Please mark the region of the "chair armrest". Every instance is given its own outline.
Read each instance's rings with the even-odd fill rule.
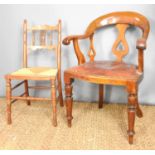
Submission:
[[[145,50],[146,48],[146,39],[144,38],[140,38],[142,39],[138,39],[136,44],[136,48],[139,49]]]
[[[85,39],[91,36],[87,34],[83,34],[85,35],[75,35],[69,36],[65,38],[64,38],[62,43],[65,45],[69,45],[71,40],[72,42],[73,40],[74,50],[78,60],[78,63],[79,65],[85,63],[85,59],[84,55],[83,55],[81,50],[80,49],[78,42],[79,39]]]
[[[85,34],[83,35],[75,35],[69,36],[65,38],[64,38],[62,43],[65,45],[69,45],[70,43],[70,41],[72,41],[76,39],[78,40],[79,39],[84,39],[89,37],[89,35]]]

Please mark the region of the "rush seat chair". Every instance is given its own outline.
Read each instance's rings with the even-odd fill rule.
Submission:
[[[18,100],[26,100],[28,106],[29,105],[31,104],[30,100],[36,101],[40,100],[45,101],[50,101],[52,106],[53,116],[53,126],[57,126],[57,116],[56,110],[57,112],[56,103],[57,105],[56,98],[56,91],[58,90],[59,94],[58,98],[61,106],[63,106],[62,86],[61,85],[61,20],[59,20],[57,25],[53,26],[49,25],[37,25],[29,27],[27,23],[27,20],[24,20],[23,27],[23,68],[20,69],[12,73],[8,74],[5,76],[6,82],[6,88],[7,110],[7,124],[11,124],[12,121],[11,116],[11,107],[12,103]],[[30,51],[37,52],[39,51],[44,52],[55,52],[57,67],[29,67],[28,64],[28,52],[32,52]],[[29,96],[29,89],[51,89],[50,98]],[[50,81],[50,85],[48,86],[29,86],[28,82],[29,80],[38,81]],[[19,87],[19,86],[24,85],[25,90],[23,94],[21,94],[18,96],[14,96],[12,95],[12,91]],[[11,82],[13,80],[20,80],[21,82],[12,87]],[[57,39],[56,37],[57,43],[53,43],[53,33],[57,33]],[[56,81],[58,84],[58,88],[57,90]],[[51,56],[51,61],[53,61],[52,58]],[[27,41],[30,40],[32,41]]]

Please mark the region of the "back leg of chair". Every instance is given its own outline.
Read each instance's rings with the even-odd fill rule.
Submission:
[[[136,105],[136,114],[138,118],[139,116],[139,118],[143,117],[143,113],[139,105],[138,98],[138,92],[137,92]]]
[[[7,123],[10,124],[12,123],[11,114],[11,80],[8,78],[6,78],[6,93],[7,107],[6,111],[7,113]]]
[[[62,89],[61,76],[59,73],[57,79],[58,77],[58,86],[59,98],[60,106],[64,106],[63,101]]]
[[[28,82],[28,80],[25,80],[24,82],[25,92],[25,96],[28,97],[29,95]],[[27,105],[31,105],[31,104],[30,100],[26,100],[27,104]]]
[[[56,81],[55,80],[51,80],[51,99],[52,103],[53,117],[53,126],[55,126],[56,128],[57,124],[57,110],[56,97],[56,82],[55,84]]]
[[[103,84],[99,84],[99,102],[98,107],[101,108],[103,107],[103,102],[104,98],[103,100],[104,92],[104,85]]]

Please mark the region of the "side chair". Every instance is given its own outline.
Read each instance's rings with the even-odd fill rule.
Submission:
[[[140,14],[135,12],[114,12],[99,17],[91,22],[88,26],[84,34],[82,35],[74,35],[66,37],[63,41],[63,45],[69,45],[72,40],[74,46],[74,50],[78,61],[78,65],[65,70],[64,75],[65,86],[66,98],[66,104],[67,114],[68,126],[71,127],[72,119],[73,119],[72,114],[72,106],[73,102],[72,93],[72,84],[75,79],[83,80],[89,82],[94,83],[99,85],[99,108],[102,108],[103,104],[104,85],[108,84],[109,85],[113,85],[124,86],[127,88],[128,96],[128,132],[129,143],[132,144],[133,142],[134,131],[135,113],[138,117],[142,117],[143,115],[138,102],[138,85],[142,80],[144,75],[143,70],[144,63],[143,62],[144,58],[144,54],[143,52],[146,48],[146,43],[148,36],[150,27],[147,18]],[[115,56],[116,60],[94,60],[97,53],[94,46],[94,40],[93,38],[97,30],[108,26],[115,26],[118,31],[118,36],[112,48],[112,52]],[[122,59],[129,53],[129,47],[127,41],[125,37],[125,31],[130,27],[138,27],[142,32],[142,36],[137,41],[135,49],[137,48],[138,52],[138,60],[137,66],[131,63],[127,63]],[[90,47],[88,51],[89,61],[87,61],[80,48],[79,44],[79,40],[84,39],[90,39]],[[121,43],[124,48],[118,48]]]
[[[63,106],[62,86],[61,85],[61,20],[59,20],[57,25],[54,26],[50,25],[36,25],[29,27],[27,23],[27,20],[24,20],[23,25],[23,68],[20,69],[12,73],[8,74],[5,76],[6,82],[6,89],[7,111],[7,123],[10,124],[12,123],[11,114],[11,109],[12,103],[13,103],[18,100],[26,100],[28,106],[32,103],[29,101],[40,101],[38,100],[45,101],[50,101],[52,106],[53,116],[53,126],[57,126],[57,105],[56,91],[58,90],[59,94],[58,98],[61,106]],[[32,51],[39,52],[37,51],[46,52],[55,52],[57,67],[43,67],[45,66],[39,67],[29,67],[28,64],[28,52],[30,52]],[[29,89],[35,89],[39,90],[46,89],[50,89],[50,98],[30,96],[29,93]],[[38,81],[47,81],[51,82],[49,86],[29,86],[28,82],[29,80]],[[14,96],[12,95],[12,91],[19,87],[19,86],[24,85],[25,89],[23,93],[18,96]],[[57,33],[57,43],[53,43],[53,33]],[[22,81],[20,82],[14,86],[12,86],[11,81],[14,80],[18,80]],[[58,84],[58,88],[57,90],[56,81]],[[51,61],[53,61],[52,58],[51,56]]]

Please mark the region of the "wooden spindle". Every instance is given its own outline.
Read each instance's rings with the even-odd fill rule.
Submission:
[[[32,46],[35,46],[35,31],[32,31]]]
[[[53,40],[52,42],[53,37],[52,34],[52,30],[50,33],[49,39],[51,47],[53,44]]]
[[[138,54],[138,71],[142,73],[143,71],[143,62],[144,64],[143,60],[144,62],[143,54],[143,50],[141,49],[139,49]]]
[[[40,30],[40,44],[41,46],[45,46],[46,42],[46,31],[42,30],[41,32]]]

